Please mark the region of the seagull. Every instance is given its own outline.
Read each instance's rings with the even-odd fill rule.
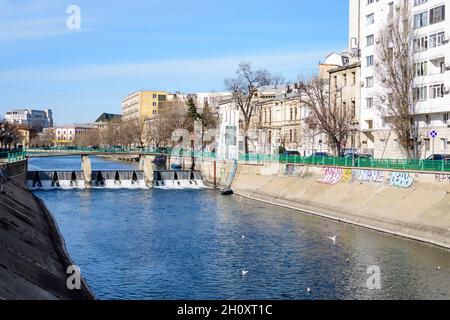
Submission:
[[[241,271],[242,275],[243,276],[244,276],[248,274],[248,271],[247,270],[243,270]]]
[[[436,270],[437,268],[437,271],[441,270],[441,267],[439,266],[437,266]]]
[[[242,239],[245,239],[247,237],[244,235],[243,234]]]
[[[299,232],[298,236],[301,237],[302,236]]]
[[[330,238],[331,242],[332,240],[334,244],[336,244],[337,236],[336,235],[332,237],[328,237],[329,240]]]
[[[308,294],[312,294],[312,290],[309,288],[307,288],[307,292]]]

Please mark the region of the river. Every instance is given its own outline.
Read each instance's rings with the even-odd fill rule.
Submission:
[[[328,299],[450,299],[450,251],[378,232],[244,199],[238,196],[226,197],[211,189],[199,190],[118,190],[97,189],[93,190],[63,190],[35,191],[36,195],[43,199],[55,218],[66,242],[67,249],[98,299]],[[30,169],[80,169],[80,157],[30,159]],[[136,165],[92,157],[93,169],[135,169]],[[370,290],[366,282],[370,276],[374,281]],[[368,274],[368,267],[373,269],[381,273]],[[337,239],[335,243],[328,238],[335,235]],[[376,289],[379,278],[381,289]]]

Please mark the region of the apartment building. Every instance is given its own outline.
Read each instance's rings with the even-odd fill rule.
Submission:
[[[122,119],[125,121],[136,119],[143,121],[152,119],[154,117],[158,114],[159,106],[167,100],[168,92],[164,91],[146,91],[142,90],[130,94],[125,97],[122,101]]]
[[[450,153],[450,124],[449,120],[450,112],[450,47],[449,43],[450,27],[450,19],[445,15],[449,5],[447,0],[350,0],[350,30],[349,43],[352,49],[360,50],[361,58],[361,119],[360,128],[362,132],[362,139],[368,149],[372,149],[375,157],[394,158],[402,158],[404,154],[386,120],[380,115],[379,108],[383,103],[380,98],[380,92],[383,88],[375,72],[375,68],[378,62],[377,55],[378,33],[394,14],[401,4],[405,3],[410,6],[414,33],[413,47],[415,80],[414,81],[414,94],[413,117],[412,121],[413,127],[412,134],[417,137],[416,147],[421,158],[427,157],[433,153]],[[438,136],[433,138],[431,134],[434,130]]]
[[[16,124],[21,125],[28,126],[37,131],[41,133],[44,128],[53,127],[53,117],[51,109],[40,110],[26,109],[15,109],[6,112],[5,116],[5,120],[12,124]]]
[[[74,142],[77,136],[88,131],[93,130],[98,130],[93,125],[87,124],[74,124],[70,125],[59,126],[47,131],[53,132],[55,139],[55,143],[58,145],[69,145]]]

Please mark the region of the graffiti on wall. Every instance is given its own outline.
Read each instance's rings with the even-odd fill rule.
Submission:
[[[324,175],[318,182],[332,185],[337,183],[341,181],[344,175],[344,169],[340,168],[339,168],[330,167],[325,169],[325,171]]]
[[[374,182],[383,183],[384,179],[383,173],[382,171],[374,170],[363,170],[355,169],[353,170],[352,171],[352,181],[370,182]]]
[[[322,178],[317,181],[324,184],[334,185],[340,182],[346,183],[355,182],[385,183],[385,172],[378,170],[349,169],[332,167],[326,167]],[[386,183],[393,187],[406,189],[411,187],[414,183],[414,179],[408,172],[393,172],[390,177],[386,179]],[[446,178],[439,177],[439,179],[450,181],[450,175]]]
[[[305,166],[301,166],[292,164],[287,164],[286,167],[285,175],[292,176],[301,176],[305,174]]]
[[[450,174],[436,174],[435,177],[435,181],[441,183],[450,183]]]
[[[320,183],[329,184],[335,184],[339,182],[347,183],[356,181],[365,182],[374,182],[383,183],[384,179],[383,172],[376,170],[368,170],[335,168],[331,167],[325,169],[324,175],[319,181]]]
[[[408,173],[406,172],[393,172],[391,175],[390,184],[392,187],[403,188],[407,189],[413,185],[414,181],[413,177]]]

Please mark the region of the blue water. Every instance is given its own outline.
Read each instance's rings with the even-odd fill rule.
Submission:
[[[450,299],[450,251],[356,227],[244,199],[237,196],[225,197],[213,190],[154,190],[57,190],[36,192],[45,202],[55,217],[65,239],[68,250],[97,297],[101,299]],[[381,268],[381,290],[369,290],[366,283],[368,278],[367,268],[373,264]],[[60,160],[47,159],[47,165],[56,165]],[[32,159],[32,164],[39,168],[41,159]],[[326,237],[338,235],[336,245]],[[307,287],[312,289],[312,295],[306,292]],[[242,270],[249,272],[242,276]]]

